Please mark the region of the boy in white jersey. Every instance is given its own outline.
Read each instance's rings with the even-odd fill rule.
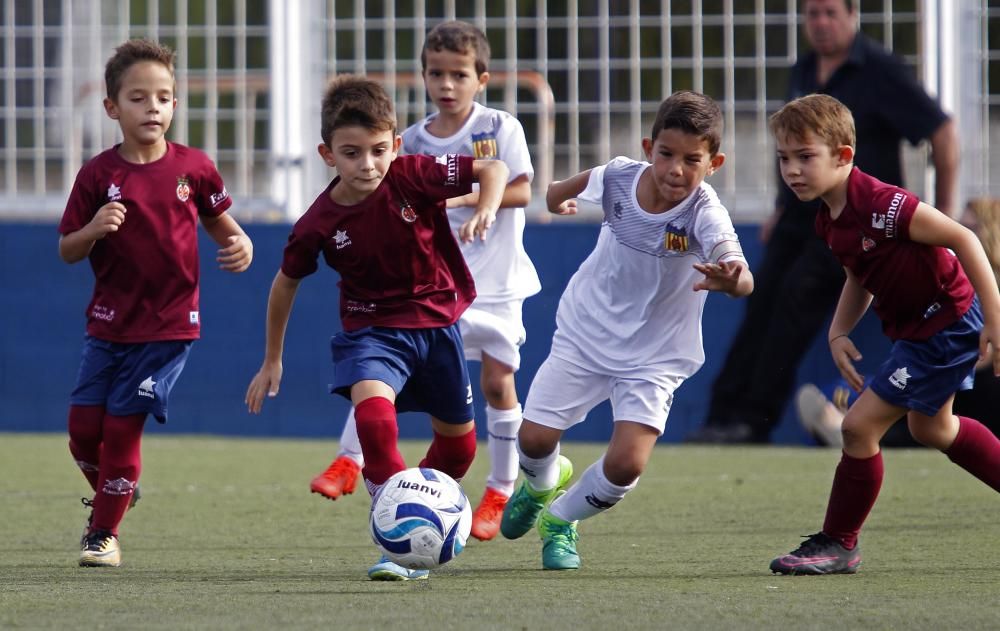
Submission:
[[[511,114],[482,106],[473,99],[487,87],[490,47],[482,31],[460,20],[441,23],[428,33],[421,57],[425,87],[439,111],[402,132],[404,153],[434,155],[459,154],[481,159],[499,159],[509,167],[510,177],[489,239],[461,243],[462,252],[476,283],[477,299],[459,320],[467,360],[482,362],[480,386],[487,402],[488,447],[491,467],[482,501],[475,510],[471,534],[481,540],[490,540],[498,533],[501,513],[515,486],[518,459],[514,441],[522,418],[513,376],[520,363],[519,348],[526,338],[521,316],[523,299],[540,292],[540,281],[522,243],[525,222],[524,207],[530,200],[533,170],[522,126]],[[352,410],[343,429],[338,456],[328,468],[311,482],[311,490],[332,499],[352,491],[363,460]],[[447,200],[449,221],[455,233],[473,215],[479,192]]]
[[[729,215],[712,188],[702,180],[719,169],[726,158],[719,151],[723,119],[718,105],[706,95],[680,91],[662,102],[649,137],[641,141],[648,163],[622,157],[549,186],[546,199],[549,210],[556,214],[575,214],[576,197],[601,204],[605,215],[596,247],[570,281],[560,301],[551,352],[536,375],[529,392],[517,445],[525,478],[504,510],[500,532],[510,540],[522,536],[536,524],[543,542],[542,559],[544,569],[577,569],[581,563],[576,548],[578,522],[611,508],[635,486],[664,427],[675,389],[704,363],[701,322],[707,289],[739,297],[752,293],[753,281]],[[567,491],[563,491],[573,473],[570,461],[558,453],[562,432],[582,420],[595,405],[610,397],[615,423],[608,449]]]

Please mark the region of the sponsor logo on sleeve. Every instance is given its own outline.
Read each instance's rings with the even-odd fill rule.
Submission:
[[[445,159],[444,165],[445,164],[447,171],[445,186],[459,186],[459,156],[456,154],[448,154],[442,157]]]
[[[902,203],[905,198],[905,194],[901,192],[895,192],[885,216],[885,222],[884,227],[886,238],[894,238],[898,214]]]
[[[212,208],[214,208],[224,201],[230,197],[227,190],[224,186],[222,191],[218,193],[211,194],[209,198]]]

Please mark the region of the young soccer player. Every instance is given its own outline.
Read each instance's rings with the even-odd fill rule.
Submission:
[[[285,331],[294,297],[302,279],[317,270],[319,255],[340,274],[340,313],[343,330],[330,341],[335,369],[333,391],[352,400],[365,465],[362,474],[372,497],[392,474],[406,468],[397,445],[396,411],[423,411],[430,414],[434,438],[421,464],[461,480],[472,461],[476,447],[471,390],[457,321],[476,296],[474,285],[448,221],[445,199],[469,194],[476,179],[481,186],[476,210],[458,231],[462,240],[485,239],[502,197],[509,170],[502,162],[455,155],[396,157],[400,144],[392,101],[378,82],[346,74],[334,80],[323,98],[320,157],[339,174],[294,226],[269,295],[265,359],[245,395],[250,412],[259,412],[265,396],[276,397],[282,373],[281,358]],[[407,580],[427,577],[427,570],[408,570],[383,558],[368,571],[372,580]]]
[[[847,278],[831,324],[828,337],[835,365],[854,390],[860,391],[865,381],[852,364],[862,358],[848,335],[871,304],[893,344],[889,356],[848,411],[842,423],[843,453],[834,478],[822,531],[808,537],[797,549],[770,562],[772,572],[787,574],[855,573],[861,563],[858,534],[878,495],[884,475],[879,441],[893,422],[906,413],[909,430],[917,441],[935,448],[994,489],[1000,491],[1000,441],[975,419],[954,416],[952,406],[956,391],[970,388],[977,359],[988,354],[995,373],[1000,373],[1000,294],[984,250],[974,233],[901,188],[885,184],[854,167],[855,128],[851,112],[832,96],[817,94],[793,100],[771,118],[782,177],[801,200],[821,199],[823,203],[816,220],[816,229],[845,268]]]
[[[131,40],[118,47],[106,66],[106,114],[119,123],[124,140],[86,163],[78,174],[59,227],[59,255],[69,264],[88,258],[95,275],[94,293],[87,310],[86,337],[76,386],[71,396],[68,423],[70,451],[94,492],[90,521],[83,537],[80,566],[116,566],[120,565],[119,525],[136,492],[141,466],[140,442],[146,416],[151,413],[161,423],[166,421],[168,396],[200,331],[197,226],[198,219],[220,248],[217,260],[222,270],[242,273],[252,261],[252,242],[227,211],[232,202],[213,163],[203,152],[165,140],[176,105],[173,51],[147,40]]]
[[[522,126],[511,114],[485,107],[473,100],[484,90],[488,81],[489,43],[480,29],[459,20],[438,24],[427,34],[421,58],[425,87],[439,111],[404,131],[402,148],[405,153],[435,155],[457,154],[504,161],[511,173],[490,238],[461,244],[463,255],[476,283],[477,299],[458,321],[467,360],[482,362],[480,386],[487,403],[487,443],[491,466],[482,500],[473,515],[471,535],[481,540],[491,540],[498,532],[501,513],[514,488],[517,472],[516,436],[522,413],[515,388],[514,374],[520,365],[520,346],[526,338],[521,316],[524,299],[540,291],[540,281],[522,243],[525,218],[523,207],[530,201],[533,170]],[[340,451],[330,467],[311,481],[311,490],[332,499],[352,491],[363,461],[352,411],[349,415],[340,440]],[[456,232],[473,215],[479,192],[475,192],[447,201],[451,229]]]
[[[666,423],[674,391],[704,363],[701,317],[707,295],[703,290],[720,291],[735,297],[750,295],[754,284],[730,218],[711,186],[702,181],[721,167],[726,157],[719,151],[723,124],[721,110],[711,98],[694,92],[678,92],[661,103],[649,137],[641,141],[648,163],[621,158],[549,186],[546,200],[551,213],[575,214],[576,197],[601,204],[605,214],[597,246],[570,281],[560,301],[551,352],[530,387],[517,443],[524,479],[503,512],[501,534],[510,539],[521,537],[536,524],[542,539],[542,565],[550,570],[578,569],[577,523],[613,507],[635,486]],[[607,451],[566,493],[562,492],[572,475],[572,463],[559,453],[561,435],[600,402],[610,397],[615,423]]]

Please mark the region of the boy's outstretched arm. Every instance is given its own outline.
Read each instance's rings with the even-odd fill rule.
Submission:
[[[473,160],[473,174],[479,183],[479,196],[475,212],[471,218],[459,228],[459,237],[464,242],[470,242],[477,236],[484,241],[486,233],[495,220],[496,212],[500,206],[509,175],[509,170],[504,162],[497,160]]]
[[[575,198],[585,190],[589,182],[592,169],[588,169],[565,180],[552,182],[548,187],[546,195],[546,204],[549,212],[559,215],[573,215],[577,213],[577,203]]]
[[[265,358],[261,367],[250,383],[245,398],[249,413],[256,413],[260,411],[265,397],[275,397],[278,393],[283,370],[282,360],[284,337],[295,296],[301,279],[292,279],[279,270],[274,279],[269,296],[267,311]]]
[[[97,241],[118,230],[125,220],[126,210],[125,206],[119,202],[109,202],[98,209],[93,219],[85,226],[74,232],[61,236],[59,242],[59,253],[62,260],[67,263],[75,263],[87,257]]]
[[[865,378],[854,368],[854,363],[861,360],[862,356],[849,337],[850,333],[860,320],[872,302],[873,296],[860,283],[855,275],[849,269],[844,268],[847,277],[828,332],[828,341],[834,362],[842,376],[855,391],[860,392],[864,385]]]
[[[531,185],[527,174],[522,174],[506,184],[499,208],[522,208],[527,206],[531,199]],[[479,191],[477,190],[465,195],[448,199],[446,205],[447,209],[477,206],[479,199]]]
[[[253,246],[249,237],[228,212],[214,217],[201,216],[202,223],[206,231],[210,236],[220,247],[216,260],[219,264],[220,269],[236,273],[244,271],[250,266],[253,256]]]
[[[920,202],[910,222],[909,235],[912,241],[948,248],[955,253],[979,298],[984,318],[984,325],[980,338],[980,358],[986,358],[989,352],[995,375],[1000,376],[1000,291],[988,259],[978,237],[971,231],[928,204]]]

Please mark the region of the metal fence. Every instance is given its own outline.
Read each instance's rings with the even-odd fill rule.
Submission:
[[[319,100],[326,81],[337,72],[355,72],[378,76],[395,97],[402,126],[414,122],[429,112],[418,65],[424,33],[442,19],[465,19],[485,30],[492,45],[491,80],[484,102],[516,114],[525,127],[536,168],[535,199],[540,201],[546,184],[622,154],[641,158],[640,143],[662,98],[676,89],[695,89],[717,98],[725,113],[727,166],[711,180],[738,221],[756,221],[770,212],[776,181],[766,119],[783,102],[787,73],[801,48],[797,0],[697,0],[656,2],[639,0],[474,0],[470,1],[256,0],[0,0],[0,214],[20,219],[58,217],[77,170],[86,159],[119,140],[118,127],[103,114],[103,66],[116,44],[130,37],[151,37],[176,48],[179,107],[169,137],[205,149],[217,162],[243,219],[295,219],[331,175],[314,152],[319,139]],[[962,197],[1000,194],[989,178],[998,125],[989,123],[1000,111],[1000,52],[988,47],[990,33],[1000,33],[1000,11],[991,0],[867,0],[861,3],[862,29],[904,57],[959,120],[963,145]],[[907,185],[926,197],[932,193],[925,150],[907,151]]]

